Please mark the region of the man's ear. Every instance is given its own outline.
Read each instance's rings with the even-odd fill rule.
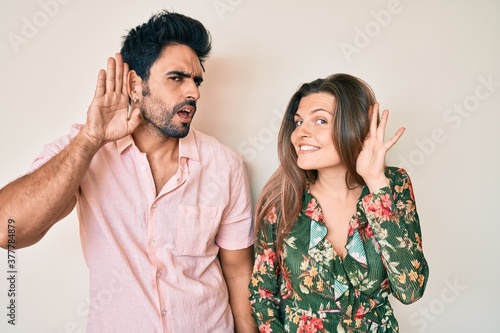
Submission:
[[[127,78],[127,90],[129,97],[132,101],[136,101],[141,99],[142,95],[142,79],[134,70],[130,70],[128,73]]]

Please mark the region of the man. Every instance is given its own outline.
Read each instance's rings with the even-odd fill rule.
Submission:
[[[252,270],[253,256],[253,231],[248,181],[241,158],[214,139],[190,128],[200,94],[199,87],[203,80],[203,63],[211,49],[210,35],[200,22],[182,15],[165,11],[151,17],[148,22],[131,30],[124,40],[121,54],[108,59],[107,71],[99,71],[95,96],[88,110],[86,124],[72,127],[70,134],[47,146],[34,163],[32,172],[0,189],[0,228],[1,244],[5,249],[8,243],[7,222],[14,219],[16,227],[16,248],[29,246],[40,240],[54,224],[69,214],[76,205],[80,222],[82,246],[90,274],[90,305],[87,332],[248,332],[256,330],[250,311],[247,288]],[[119,276],[125,284],[122,289],[109,284]],[[102,295],[110,289],[114,291],[103,302]]]

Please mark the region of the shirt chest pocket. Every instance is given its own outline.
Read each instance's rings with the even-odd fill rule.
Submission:
[[[218,248],[215,242],[215,238],[219,227],[221,215],[221,209],[217,207],[180,206],[177,224],[177,229],[175,245],[176,254],[190,256],[208,256],[217,254]]]

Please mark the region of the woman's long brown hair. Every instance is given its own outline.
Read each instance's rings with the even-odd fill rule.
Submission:
[[[335,74],[323,79],[318,79],[302,85],[291,98],[283,119],[278,136],[278,148],[279,166],[265,185],[257,201],[255,213],[256,233],[261,227],[268,213],[275,207],[278,216],[277,225],[277,253],[279,257],[282,243],[293,227],[302,208],[302,201],[307,182],[314,183],[317,179],[318,175],[316,170],[301,170],[297,164],[297,154],[291,140],[291,135],[296,127],[294,117],[302,98],[315,93],[327,93],[334,96],[333,141],[342,162],[347,167],[346,183],[349,188],[366,184],[356,171],[356,160],[369,129],[369,108],[377,102],[371,87],[362,80],[349,74]]]

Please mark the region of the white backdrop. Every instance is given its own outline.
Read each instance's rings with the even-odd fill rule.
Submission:
[[[66,133],[72,123],[83,122],[92,97],[98,70],[106,65],[106,59],[120,49],[121,36],[162,8],[172,9],[198,19],[206,25],[213,35],[213,54],[206,64],[205,80],[195,126],[240,152],[248,162],[254,199],[277,165],[276,137],[281,117],[289,98],[301,83],[336,72],[345,72],[364,78],[374,89],[382,108],[390,108],[389,131],[391,135],[402,125],[408,129],[390,153],[387,163],[406,167],[413,181],[422,225],[424,249],[430,265],[430,278],[426,294],[419,302],[406,306],[392,300],[403,333],[424,332],[497,332],[497,284],[500,266],[497,254],[500,250],[498,206],[500,181],[497,174],[499,168],[500,42],[500,2],[493,0],[387,0],[361,1],[320,0],[298,1],[193,0],[189,1],[1,0],[0,21],[1,72],[0,95],[0,187],[22,175],[45,144]],[[9,325],[7,251],[0,252],[0,332],[84,333],[88,300],[87,269],[81,253],[76,214],[72,214],[59,223],[37,245],[17,251],[16,326]]]

